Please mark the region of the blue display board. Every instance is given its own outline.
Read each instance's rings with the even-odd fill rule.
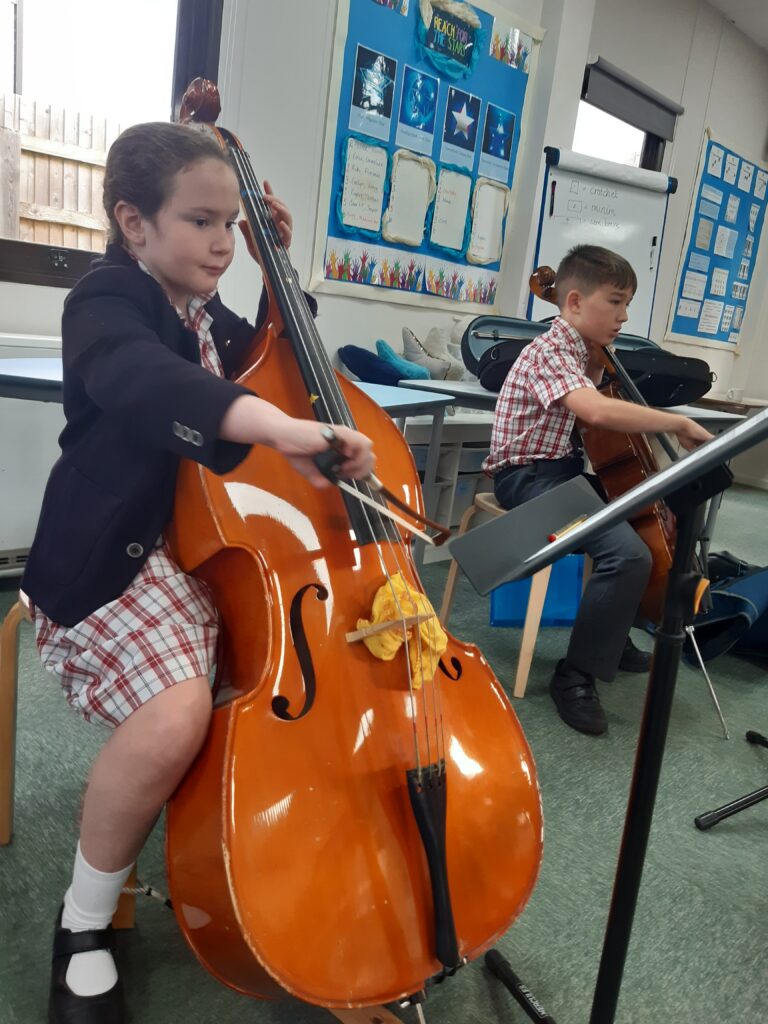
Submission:
[[[768,170],[741,156],[707,136],[703,150],[696,191],[689,222],[686,254],[680,268],[667,336],[675,340],[697,340],[722,343],[732,346],[738,343],[765,217]]]
[[[419,296],[429,293],[451,300],[484,304],[494,302],[503,244],[507,203],[520,143],[523,110],[536,38],[523,30],[513,16],[492,14],[478,6],[434,0],[428,25],[424,23],[418,0],[349,0],[340,4],[340,17],[346,14],[346,34],[337,32],[337,94],[331,93],[328,128],[336,128],[332,153],[326,147],[326,160],[332,159],[327,219],[320,222],[315,278],[366,287],[360,293],[381,298],[372,288],[397,290]]]

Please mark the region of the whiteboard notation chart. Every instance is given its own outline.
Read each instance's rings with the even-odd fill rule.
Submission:
[[[626,332],[648,337],[669,195],[676,191],[677,180],[665,174],[619,164],[551,147],[545,147],[547,170],[544,183],[534,265],[548,265],[556,269],[560,261],[573,246],[583,244],[598,245],[616,252],[628,260],[637,275],[638,288],[629,310],[629,319],[625,327]],[[552,305],[531,295],[527,314],[532,320],[552,316]]]

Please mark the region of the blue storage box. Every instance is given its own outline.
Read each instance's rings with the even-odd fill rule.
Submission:
[[[553,627],[570,625],[574,622],[581,596],[584,558],[582,554],[571,554],[560,559],[553,565],[543,609],[541,625]],[[531,583],[531,578],[504,584],[491,591],[490,614],[490,626],[520,627],[524,624]]]

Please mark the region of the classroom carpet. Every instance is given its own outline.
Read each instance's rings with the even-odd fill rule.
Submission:
[[[766,1020],[768,921],[768,800],[702,832],[694,828],[693,817],[768,784],[768,750],[744,742],[748,728],[768,734],[768,666],[725,654],[709,666],[731,737],[726,741],[702,674],[685,665],[680,668],[646,863],[615,1021],[621,1024],[722,1024]],[[624,674],[599,689],[610,722],[607,736],[594,738],[576,733],[559,721],[547,691],[548,680],[568,641],[566,628],[540,631],[526,697],[513,703],[536,759],[545,821],[545,847],[539,880],[526,909],[496,946],[558,1024],[587,1024],[611,895],[645,690],[644,677]],[[52,924],[70,875],[80,797],[89,765],[107,733],[83,722],[68,708],[56,683],[40,666],[29,626],[21,635],[14,840],[0,851],[0,1024],[42,1024],[46,1020]],[[183,941],[172,912],[155,899],[139,897],[136,928],[119,936],[120,963],[128,993],[131,1022],[142,1024],[328,1024],[334,1019],[326,1010],[289,999],[275,1003],[254,1002],[220,985],[200,967]],[[528,1017],[482,962],[473,962],[443,984],[429,988],[425,1019],[441,1024],[522,1024]],[[488,602],[461,579],[451,620],[452,632],[477,644],[511,694],[521,630],[489,627]],[[726,493],[711,549],[729,551],[758,565],[768,564],[768,542],[764,528],[768,494],[736,486]],[[165,884],[161,820],[140,857],[140,876],[162,892]],[[433,603],[439,606],[447,567],[439,564],[426,567],[422,576]],[[18,580],[0,580],[0,617],[12,606]],[[404,1022],[417,1022],[415,1008],[390,1007]],[[650,650],[651,638],[635,631],[636,644]]]

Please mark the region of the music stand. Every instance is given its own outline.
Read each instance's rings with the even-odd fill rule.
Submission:
[[[706,812],[698,816],[694,820],[696,827],[703,831],[712,827],[722,820],[768,798],[768,786],[764,786],[746,795],[728,803],[712,811]],[[745,739],[751,744],[764,746],[768,749],[768,739],[761,734],[751,730],[746,732]]]
[[[694,570],[695,547],[704,518],[704,502],[730,485],[733,476],[724,464],[768,437],[768,408],[743,423],[738,424],[671,466],[660,471],[547,544],[546,532],[558,533],[544,522],[540,548],[522,552],[511,527],[526,506],[521,506],[449,543],[451,553],[481,595],[502,583],[527,577],[583,545],[593,533],[627,519],[657,499],[664,498],[677,517],[677,536],[672,567],[669,575],[662,622],[655,635],[655,644],[615,879],[589,1024],[613,1024],[639,890],[686,624],[691,623],[704,580]],[[505,959],[495,952],[485,961],[519,999],[504,973],[515,976]],[[506,518],[510,517],[506,550],[497,543],[483,544],[483,531],[493,531],[496,539]]]

